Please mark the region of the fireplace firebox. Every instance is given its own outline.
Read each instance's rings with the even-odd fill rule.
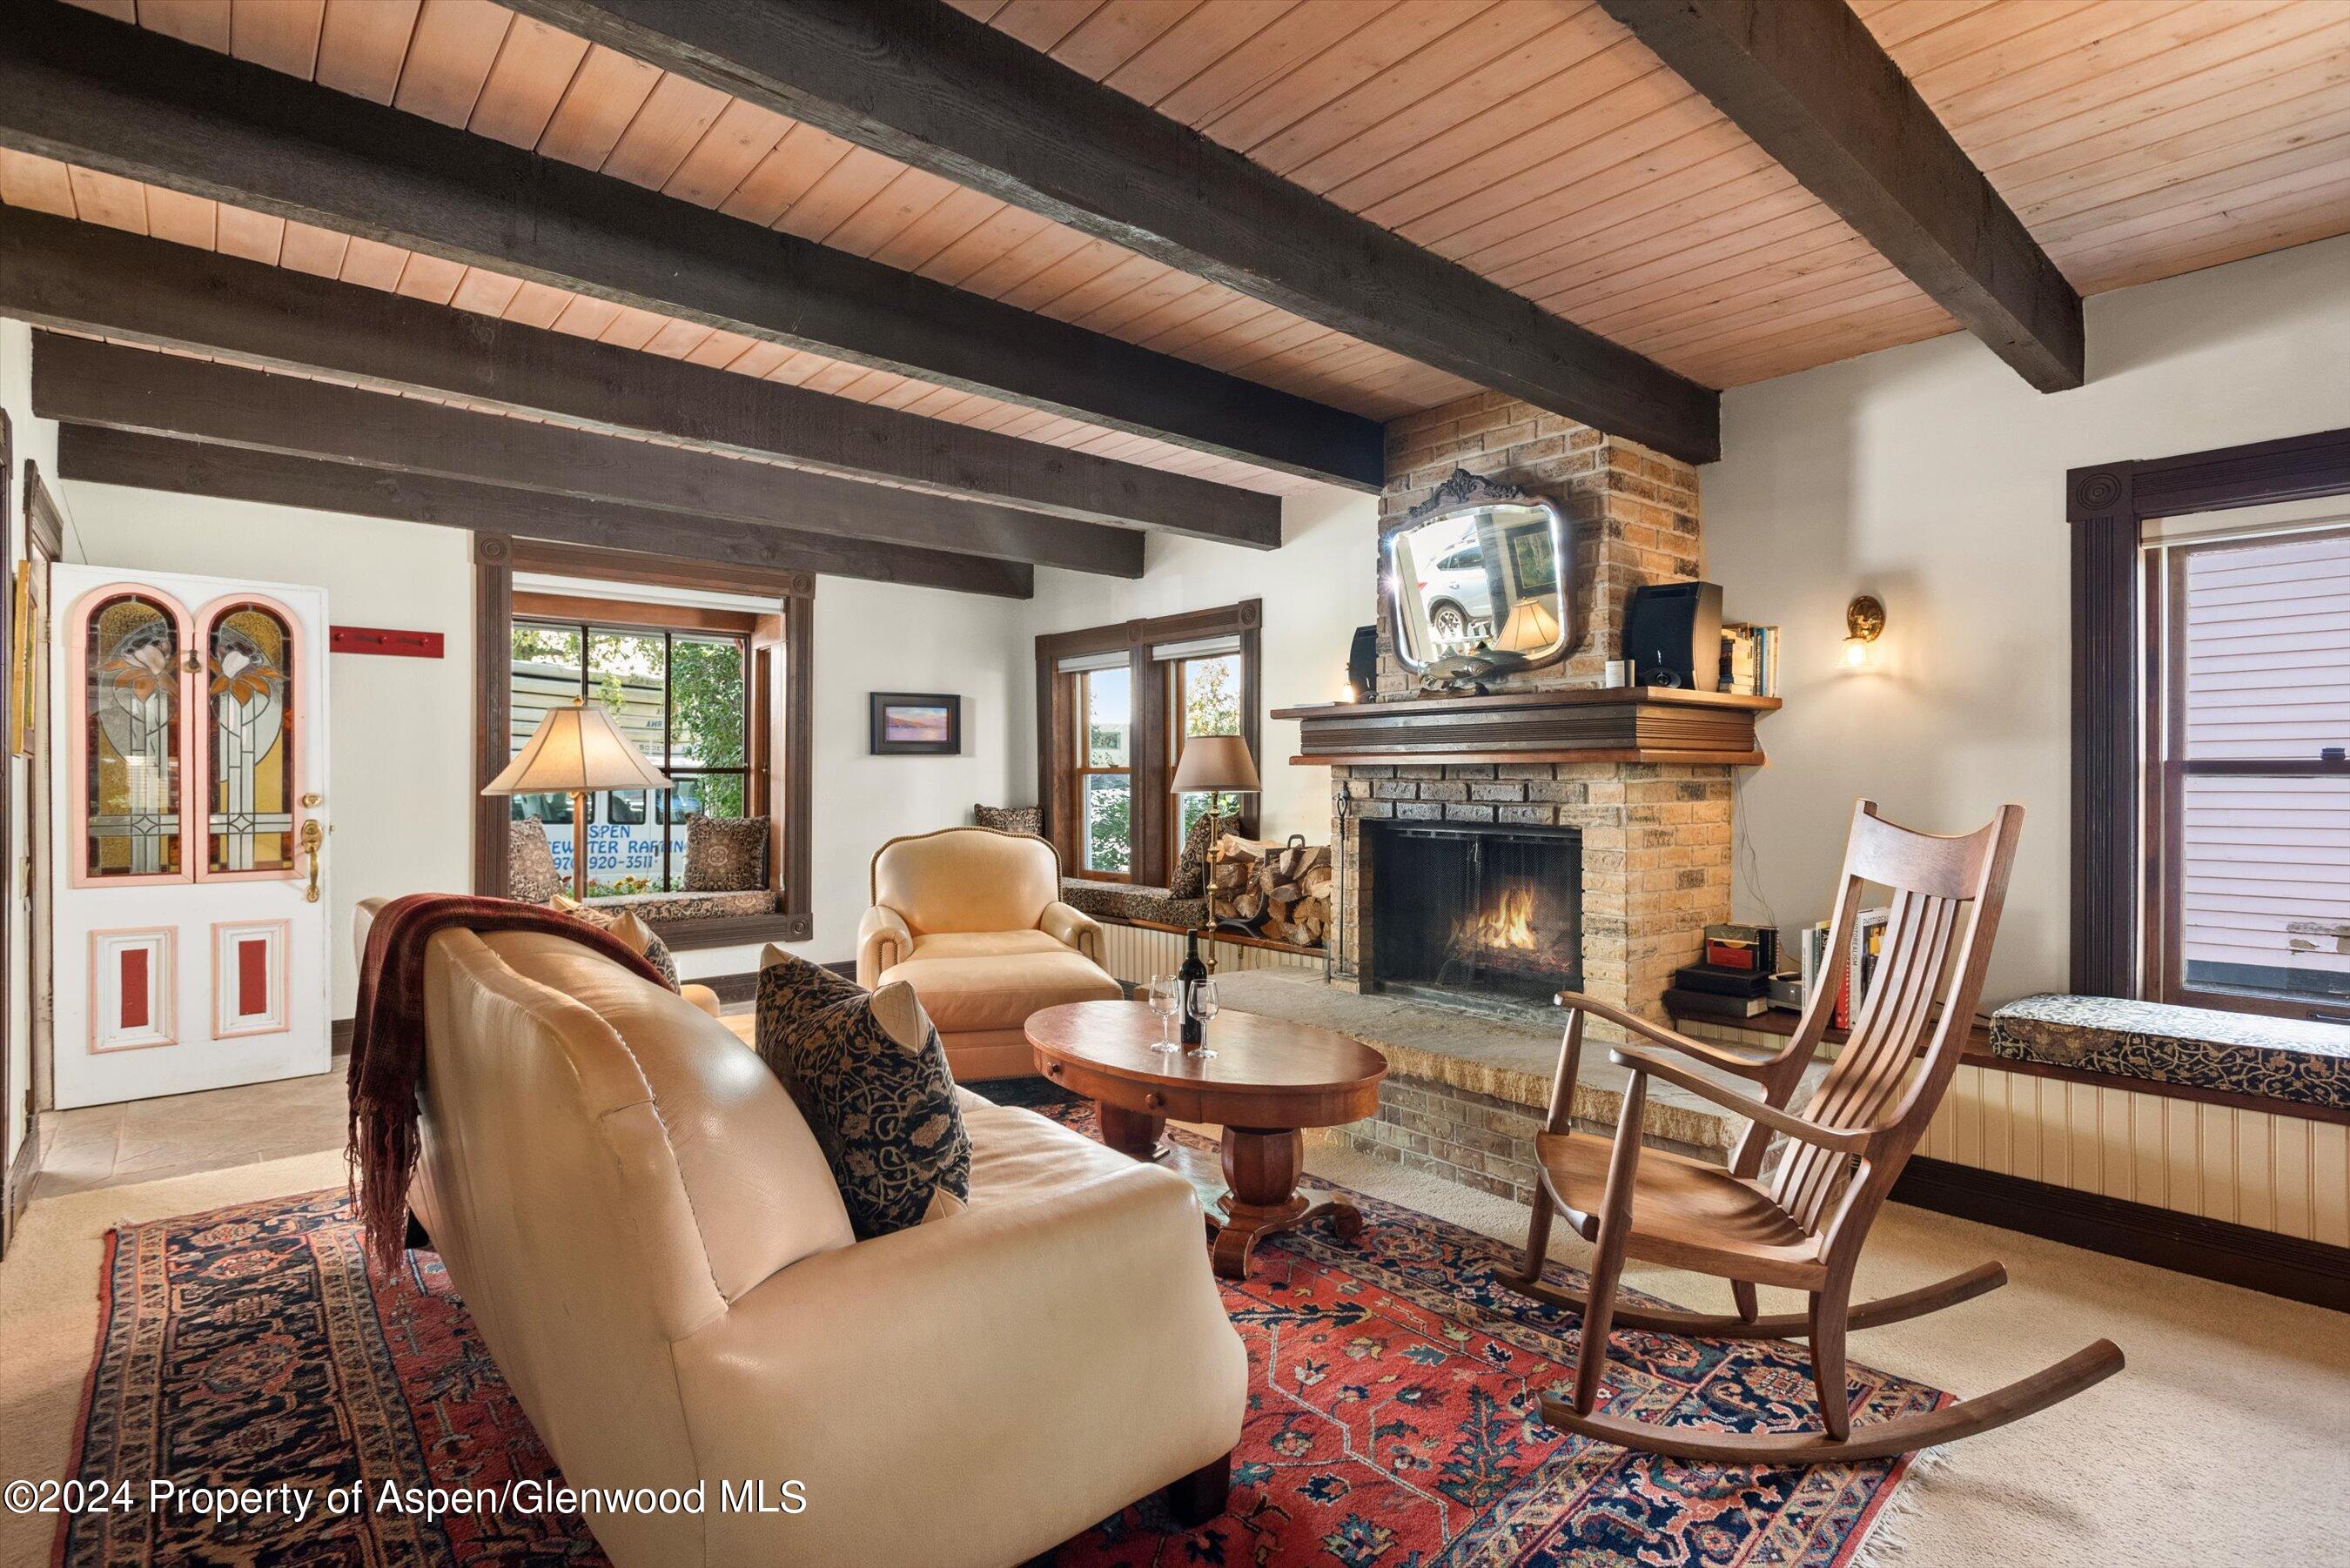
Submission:
[[[1556,991],[1581,989],[1581,834],[1569,828],[1364,820],[1360,838],[1369,897],[1365,987],[1480,1008],[1513,1010],[1549,1005]]]

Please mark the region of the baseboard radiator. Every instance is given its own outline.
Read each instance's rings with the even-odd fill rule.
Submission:
[[[1155,974],[1173,974],[1184,953],[1184,939],[1180,933],[1104,921],[1103,928],[1106,967],[1115,978],[1139,985]],[[1277,968],[1308,969],[1319,973],[1325,966],[1322,953],[1288,951],[1227,942],[1202,943],[1203,955],[1211,957],[1219,973]]]

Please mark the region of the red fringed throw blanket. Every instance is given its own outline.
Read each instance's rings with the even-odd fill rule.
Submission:
[[[658,984],[667,983],[652,964],[613,936],[587,922],[542,906],[481,897],[419,893],[396,899],[384,906],[370,928],[361,963],[348,1077],[349,1113],[347,1151],[369,1260],[381,1270],[396,1266],[405,1245],[408,1190],[420,1155],[418,1096],[425,1053],[425,965],[428,942],[438,931],[456,926],[480,933],[525,930],[556,934],[597,952]]]

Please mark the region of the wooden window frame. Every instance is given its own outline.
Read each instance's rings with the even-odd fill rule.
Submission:
[[[511,626],[529,625],[577,632],[581,640],[580,697],[590,697],[590,640],[598,632],[663,639],[662,755],[648,759],[671,778],[740,777],[743,782],[743,809],[746,818],[765,815],[771,759],[753,742],[770,724],[775,695],[771,684],[759,681],[753,652],[760,618],[745,612],[517,591],[515,595]],[[678,639],[733,641],[742,652],[743,684],[743,762],[733,765],[686,764],[676,762],[671,743],[674,734],[673,690],[671,678]],[[668,884],[674,871],[670,836],[661,835],[661,881]]]
[[[2165,926],[2160,915],[2168,849],[2154,829],[2167,819],[2149,804],[2152,774],[2145,740],[2158,651],[2144,634],[2143,532],[2148,520],[2350,493],[2350,430],[2337,430],[2172,456],[2073,469],[2066,477],[2066,516],[2071,527],[2072,665],[2071,987],[2078,994],[2161,1000]],[[2350,776],[2350,765],[2311,763],[2311,775]],[[2244,1005],[2258,999],[2230,997],[2221,1004],[2230,1011],[2273,1011]]]
[[[2143,751],[2144,808],[2150,851],[2146,858],[2144,935],[2141,961],[2146,999],[2211,1009],[2350,1023],[2350,1002],[2199,989],[2187,983],[2183,961],[2185,825],[2183,805],[2189,777],[2350,778],[2350,765],[2307,757],[2195,759],[2183,755],[2186,711],[2184,590],[2187,566],[2194,556],[2245,549],[2276,542],[2276,535],[2181,542],[2161,550],[2147,549],[2140,592],[2147,717]],[[2339,526],[2319,531],[2341,537],[2350,531]]]
[[[1082,866],[1079,829],[1083,819],[1072,787],[1078,774],[1076,750],[1082,717],[1076,706],[1077,673],[1056,669],[1063,659],[1123,652],[1131,676],[1133,695],[1127,770],[1135,781],[1130,790],[1133,840],[1128,876],[1070,871],[1096,881],[1143,881],[1142,867],[1158,867],[1159,886],[1170,879],[1180,845],[1174,841],[1171,784],[1175,746],[1171,732],[1172,679],[1151,656],[1156,646],[1227,636],[1236,639],[1242,660],[1241,732],[1262,774],[1267,764],[1262,754],[1261,599],[1248,599],[1217,607],[1039,636],[1035,640],[1038,725],[1038,794],[1045,817],[1045,834],[1068,868]],[[1256,833],[1256,805],[1245,799],[1237,824],[1244,836]]]
[[[1091,763],[1090,688],[1093,677],[1115,667],[1068,672],[1060,678],[1069,683],[1068,714],[1075,730],[1068,741],[1073,764],[1066,771],[1066,807],[1072,825],[1072,852],[1064,859],[1069,875],[1084,879],[1123,884],[1136,883],[1139,858],[1136,851],[1141,809],[1135,766],[1138,746],[1133,700],[1130,694],[1126,763],[1117,767]],[[1126,778],[1129,794],[1129,870],[1121,872],[1094,868],[1085,864],[1083,826],[1087,780],[1095,776]],[[1131,687],[1132,667],[1127,667]]]
[[[1180,764],[1180,753],[1189,737],[1184,732],[1184,716],[1188,709],[1186,669],[1193,663],[1234,656],[1227,653],[1201,653],[1165,661],[1167,680],[1165,767],[1159,784],[1168,826],[1163,879],[1171,882],[1176,864],[1181,854],[1182,819],[1180,799],[1172,789],[1173,779]],[[1242,652],[1242,687],[1236,700],[1243,705],[1243,722],[1248,719],[1246,705],[1253,687],[1252,678],[1253,656]],[[1243,808],[1232,814],[1253,832],[1254,814],[1247,805],[1248,796],[1236,796]],[[1263,774],[1264,761],[1258,757],[1254,734],[1249,736],[1250,753]]]
[[[766,760],[765,786],[754,785],[770,821],[771,881],[779,883],[776,911],[769,914],[650,921],[672,949],[683,950],[767,941],[799,942],[812,940],[812,656],[814,573],[732,565],[723,570],[726,591],[775,597],[775,635],[754,640],[749,649],[753,678],[771,684],[771,712],[763,720],[754,702],[750,746]],[[707,590],[714,570],[707,562],[481,533],[474,535],[474,739],[476,790],[494,777],[509,761],[512,627],[517,612],[514,576],[522,572],[656,587]],[[508,806],[503,797],[475,796],[473,879],[475,892],[503,898],[505,894]]]

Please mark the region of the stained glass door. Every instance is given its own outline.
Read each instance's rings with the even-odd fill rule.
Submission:
[[[55,863],[67,872],[56,894],[54,1081],[59,1106],[109,1103],[321,1072],[329,1064],[328,909],[325,872],[324,596],[316,589],[59,564],[53,570],[51,701],[65,742],[53,750]]]

